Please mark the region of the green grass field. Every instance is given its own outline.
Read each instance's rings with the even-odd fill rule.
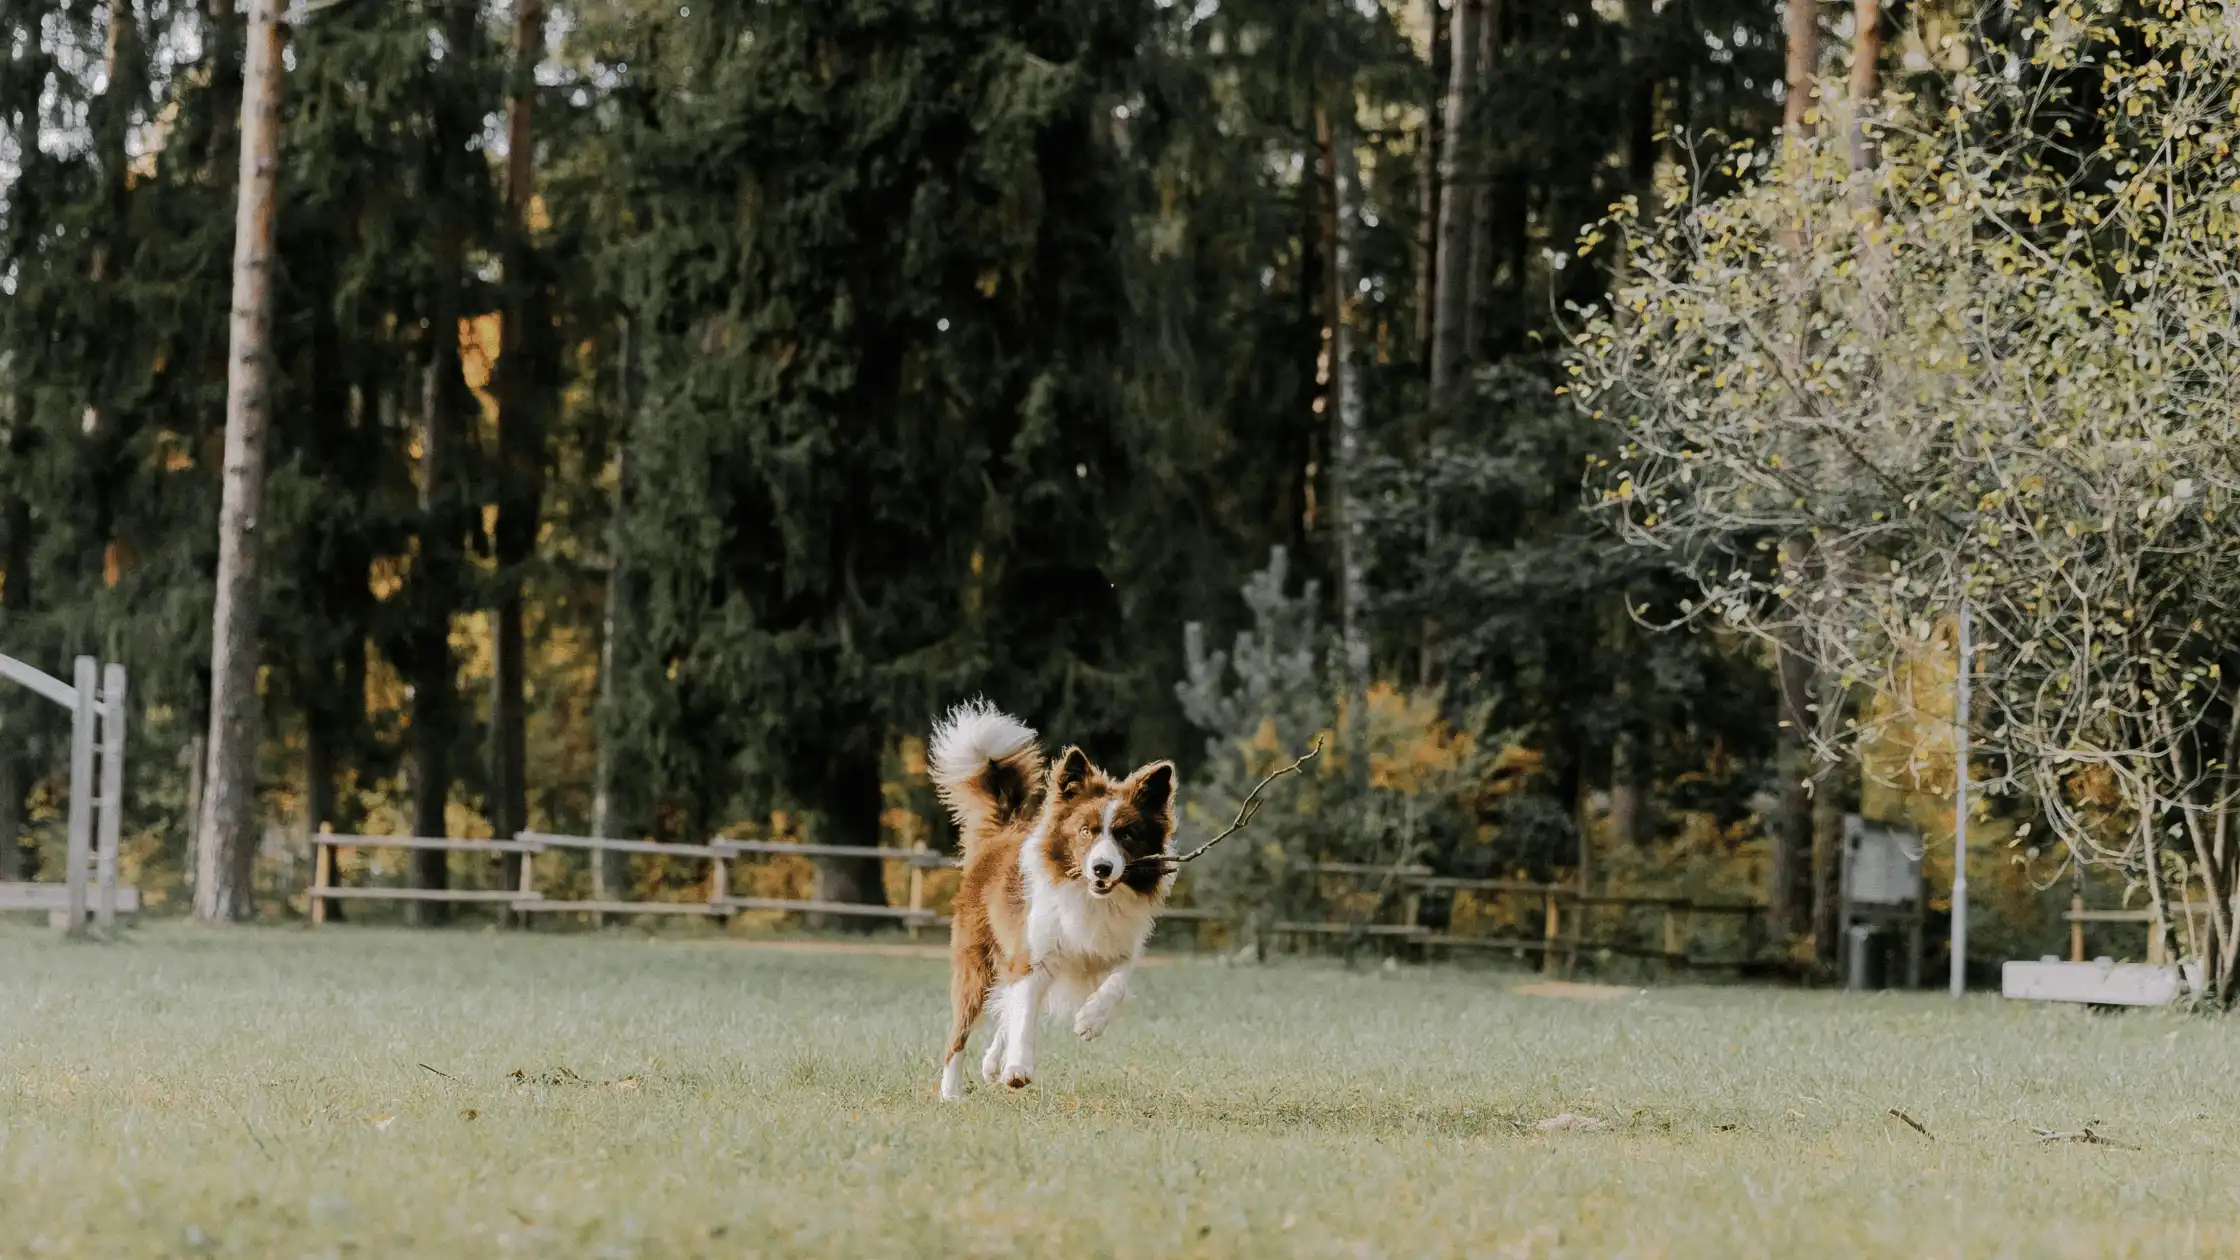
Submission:
[[[0,927],[0,1256],[723,1256],[1054,1255],[1917,1257],[2240,1255],[2240,1025],[2158,1012],[2119,1015],[1924,995],[1870,997],[1682,987],[1587,999],[1522,992],[1522,977],[1440,968],[1352,972],[1312,962],[1246,968],[1193,959],[1145,969],[1111,1033],[1094,1045],[1047,1033],[1036,1087],[1018,1096],[980,1088],[961,1106],[937,1102],[935,1051],[946,1017],[945,964],[924,958],[792,953],[712,941],[350,928],[203,930],[157,923],[114,946],[64,945],[33,926]],[[2032,1132],[2089,1126],[2126,1146],[2043,1142]],[[1534,1131],[1566,1111],[1605,1126]]]

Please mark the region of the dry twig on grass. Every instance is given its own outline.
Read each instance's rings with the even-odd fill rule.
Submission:
[[[2043,1144],[2068,1143],[2104,1145],[2126,1150],[2136,1150],[2140,1148],[2110,1139],[2089,1127],[2076,1130],[2061,1131],[2040,1129],[2032,1130]]]
[[[1934,1141],[1934,1137],[1922,1124],[1900,1109],[1892,1108],[1887,1112],[1891,1116],[1898,1119],[1925,1138]]]

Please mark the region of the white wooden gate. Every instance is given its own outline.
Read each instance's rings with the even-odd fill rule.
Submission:
[[[72,713],[66,872],[62,886],[31,884],[0,885],[0,908],[60,910],[65,932],[82,934],[89,910],[89,875],[94,889],[92,911],[104,934],[113,934],[118,910],[117,849],[120,835],[126,732],[126,670],[114,662],[99,670],[93,656],[78,656],[74,663],[74,682],[66,683],[16,659],[0,653],[0,677],[20,684]],[[99,789],[93,788],[98,755]],[[137,898],[128,898],[128,910],[137,908]]]

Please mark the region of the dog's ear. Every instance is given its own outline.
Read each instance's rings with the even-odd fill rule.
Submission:
[[[1133,802],[1138,812],[1145,818],[1165,821],[1170,817],[1174,796],[1174,763],[1163,761],[1141,768],[1134,776]]]
[[[1052,791],[1057,798],[1066,799],[1078,794],[1085,784],[1091,769],[1089,761],[1084,752],[1078,746],[1069,746],[1053,768],[1051,779]]]

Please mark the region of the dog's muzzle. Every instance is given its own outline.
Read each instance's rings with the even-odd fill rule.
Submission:
[[[1111,861],[1100,859],[1091,863],[1088,870],[1089,880],[1092,892],[1098,896],[1108,895],[1116,885],[1122,869]]]

